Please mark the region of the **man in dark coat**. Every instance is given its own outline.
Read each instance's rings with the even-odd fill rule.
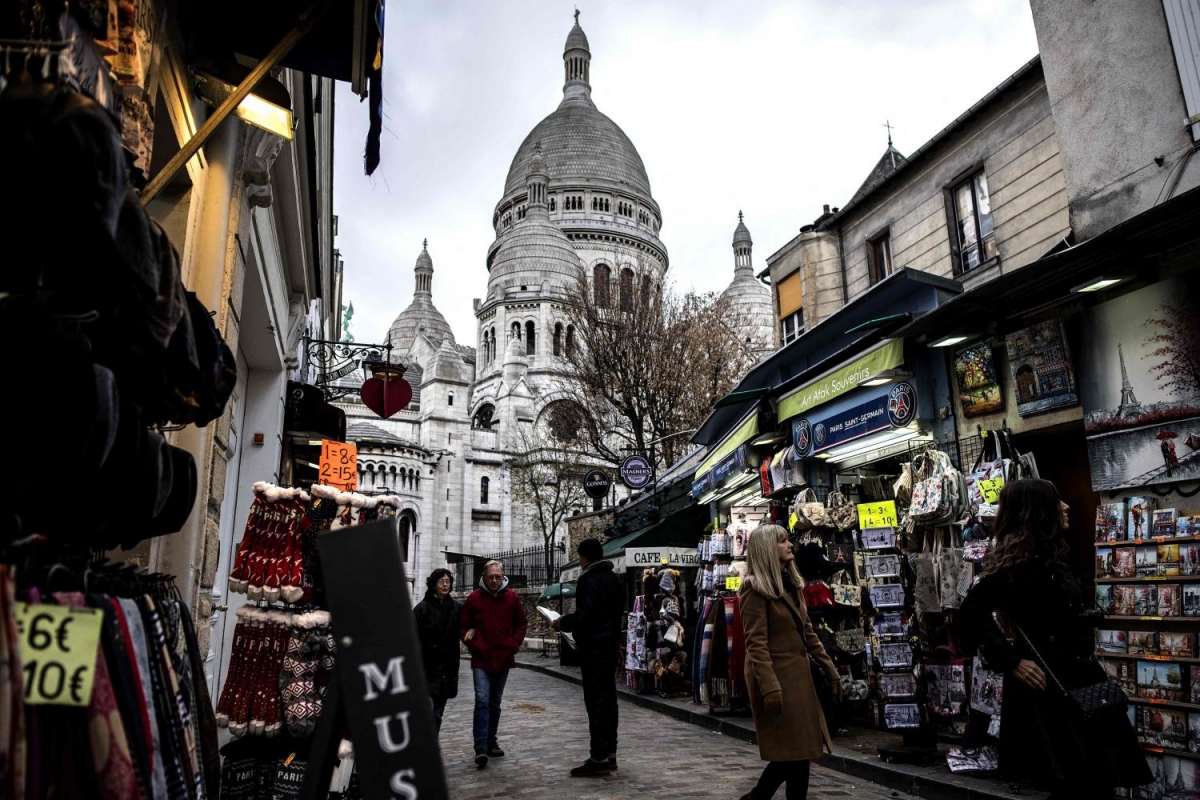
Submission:
[[[580,766],[571,770],[571,775],[576,777],[606,773],[616,768],[618,713],[615,678],[624,610],[624,591],[621,579],[614,573],[612,562],[603,560],[603,550],[599,539],[592,538],[579,543],[578,555],[582,571],[577,584],[576,611],[556,620],[555,627],[564,632],[572,633],[579,651],[585,704],[589,718],[590,757]]]
[[[473,731],[476,766],[486,768],[489,759],[505,756],[497,741],[502,696],[510,670],[516,666],[514,657],[524,640],[527,628],[527,619],[520,597],[509,588],[502,562],[488,561],[479,587],[468,596],[459,620],[459,631],[471,655],[475,697]]]
[[[427,579],[427,591],[424,598],[414,609],[417,630],[422,650],[422,659],[439,733],[447,700],[456,697],[458,692],[460,652],[458,622],[463,604],[449,596],[453,588],[453,577],[449,570],[442,568],[434,571]]]

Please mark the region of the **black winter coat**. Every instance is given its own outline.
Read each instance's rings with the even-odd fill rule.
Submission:
[[[621,579],[614,573],[612,561],[597,561],[582,572],[577,583],[576,600],[576,611],[563,616],[560,621],[560,630],[573,633],[580,650],[586,652],[618,647],[622,629],[622,619],[624,615],[624,589]]]
[[[455,698],[458,692],[460,651],[458,633],[458,622],[462,607],[462,603],[449,597],[439,600],[431,589],[414,609],[418,635],[421,644],[423,664],[430,694],[440,698]]]
[[[1039,557],[979,580],[963,602],[958,619],[963,638],[970,645],[977,645],[989,669],[1004,674],[1001,714],[1001,769],[1010,777],[1025,777],[1050,786],[1070,782],[1085,792],[1084,787],[1138,786],[1153,780],[1132,727],[1124,718],[1111,725],[1083,725],[1069,701],[1049,674],[1045,691],[1034,690],[1011,674],[1021,659],[1047,667],[1068,690],[1105,680],[1105,673],[1093,656],[1097,617],[1083,614],[1095,606],[1068,565]],[[1015,637],[1010,642],[992,616],[998,610]],[[1036,657],[1015,627],[1019,626],[1045,662]]]

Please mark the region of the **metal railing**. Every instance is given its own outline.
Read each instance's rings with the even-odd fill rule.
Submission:
[[[454,565],[456,589],[468,591],[477,586],[483,574],[484,566],[489,560],[501,561],[504,565],[510,588],[518,589],[545,586],[558,581],[558,576],[565,562],[565,553],[554,547],[547,549],[541,546],[527,548],[483,555],[465,554],[446,554],[454,557],[447,559]]]

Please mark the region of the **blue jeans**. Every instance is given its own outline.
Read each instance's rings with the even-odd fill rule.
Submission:
[[[445,708],[447,704],[447,698],[443,697],[431,696],[431,701],[435,718],[435,727],[437,732],[440,733],[440,729],[442,724]]]
[[[508,669],[489,674],[486,670],[475,668],[473,672],[475,699],[473,727],[474,748],[476,753],[486,753],[489,747],[496,744],[502,697],[509,673]]]

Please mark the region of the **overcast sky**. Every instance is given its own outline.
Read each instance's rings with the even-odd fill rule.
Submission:
[[[663,219],[661,237],[670,254],[670,278],[677,287],[719,291],[733,279],[731,237],[741,208],[753,237],[755,269],[820,213],[823,202],[838,207],[848,200],[886,148],[888,119],[897,149],[908,155],[1038,52],[1028,0],[670,0],[580,0],[581,22],[591,44],[593,101],[629,135],[645,164]],[[345,296],[356,308],[351,330],[358,341],[381,342],[392,320],[412,299],[414,262],[426,236],[434,265],[433,297],[461,344],[476,345],[472,299],[486,293],[486,251],[494,236],[490,221],[513,156],[529,130],[557,107],[563,92],[562,48],[572,24],[573,4],[562,0],[406,0],[388,3],[384,63],[385,124],[380,168],[368,179],[361,168],[368,112],[342,83],[336,106],[335,209],[340,225],[336,244],[345,259]]]

